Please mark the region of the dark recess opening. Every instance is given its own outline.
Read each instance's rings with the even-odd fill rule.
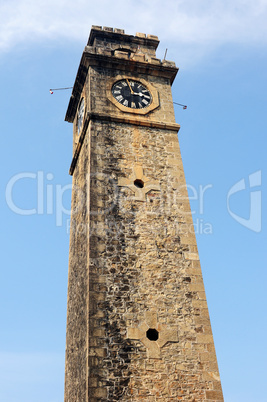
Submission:
[[[134,185],[139,188],[143,188],[144,186],[144,182],[142,180],[138,179],[137,178],[134,182]]]
[[[152,341],[157,341],[159,337],[159,334],[157,330],[155,329],[148,329],[146,333],[147,338]]]

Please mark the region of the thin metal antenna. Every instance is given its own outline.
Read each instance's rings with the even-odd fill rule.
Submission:
[[[188,108],[187,107],[186,105],[175,102],[172,103],[183,107],[184,110]]]
[[[60,90],[64,90],[71,89],[74,87],[64,87],[66,88],[61,88],[49,89],[50,94],[53,94],[53,91]]]
[[[165,56],[164,54],[164,59],[163,60],[167,59],[166,58],[167,52],[168,49],[166,47]]]

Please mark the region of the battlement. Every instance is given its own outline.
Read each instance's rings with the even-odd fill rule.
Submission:
[[[126,46],[130,47],[133,52],[138,50],[156,56],[156,50],[159,44],[159,40],[157,36],[148,34],[140,33],[136,33],[136,35],[129,35],[122,29],[108,27],[94,26],[93,24],[90,34],[87,45],[90,46],[99,48],[100,47],[105,49],[110,48],[117,46]]]
[[[164,59],[162,60],[156,57],[156,52],[159,42],[158,36],[154,35],[137,32],[135,36],[131,35],[127,35],[123,29],[98,26],[93,25],[90,34],[85,51],[90,53],[101,54],[107,56],[111,56],[119,58],[162,65],[171,67],[175,67],[175,63]]]
[[[92,25],[92,26],[91,30],[107,32],[112,33],[118,34],[122,34],[126,35],[124,29],[115,28],[102,26]],[[149,34],[141,33],[137,32],[135,35],[135,37],[139,37],[139,38],[155,40],[159,42],[158,36]]]

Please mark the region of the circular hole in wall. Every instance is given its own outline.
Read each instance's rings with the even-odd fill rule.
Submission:
[[[151,329],[151,328],[147,330],[146,335],[149,340],[153,341],[157,341],[159,337],[159,334],[157,330],[155,329]]]
[[[143,188],[144,186],[144,182],[142,180],[138,179],[137,178],[134,182],[134,185],[138,188]]]

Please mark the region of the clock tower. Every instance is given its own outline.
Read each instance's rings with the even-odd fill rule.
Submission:
[[[171,86],[178,71],[174,62],[158,59],[155,52],[159,43],[157,36],[138,33],[134,36],[125,34],[123,30],[97,26],[93,26],[81,60],[66,115],[66,120],[73,123],[73,157],[70,169],[73,181],[68,290],[65,394],[65,402],[128,401],[223,401],[221,386],[196,242],[177,135],[179,128],[174,116]]]

